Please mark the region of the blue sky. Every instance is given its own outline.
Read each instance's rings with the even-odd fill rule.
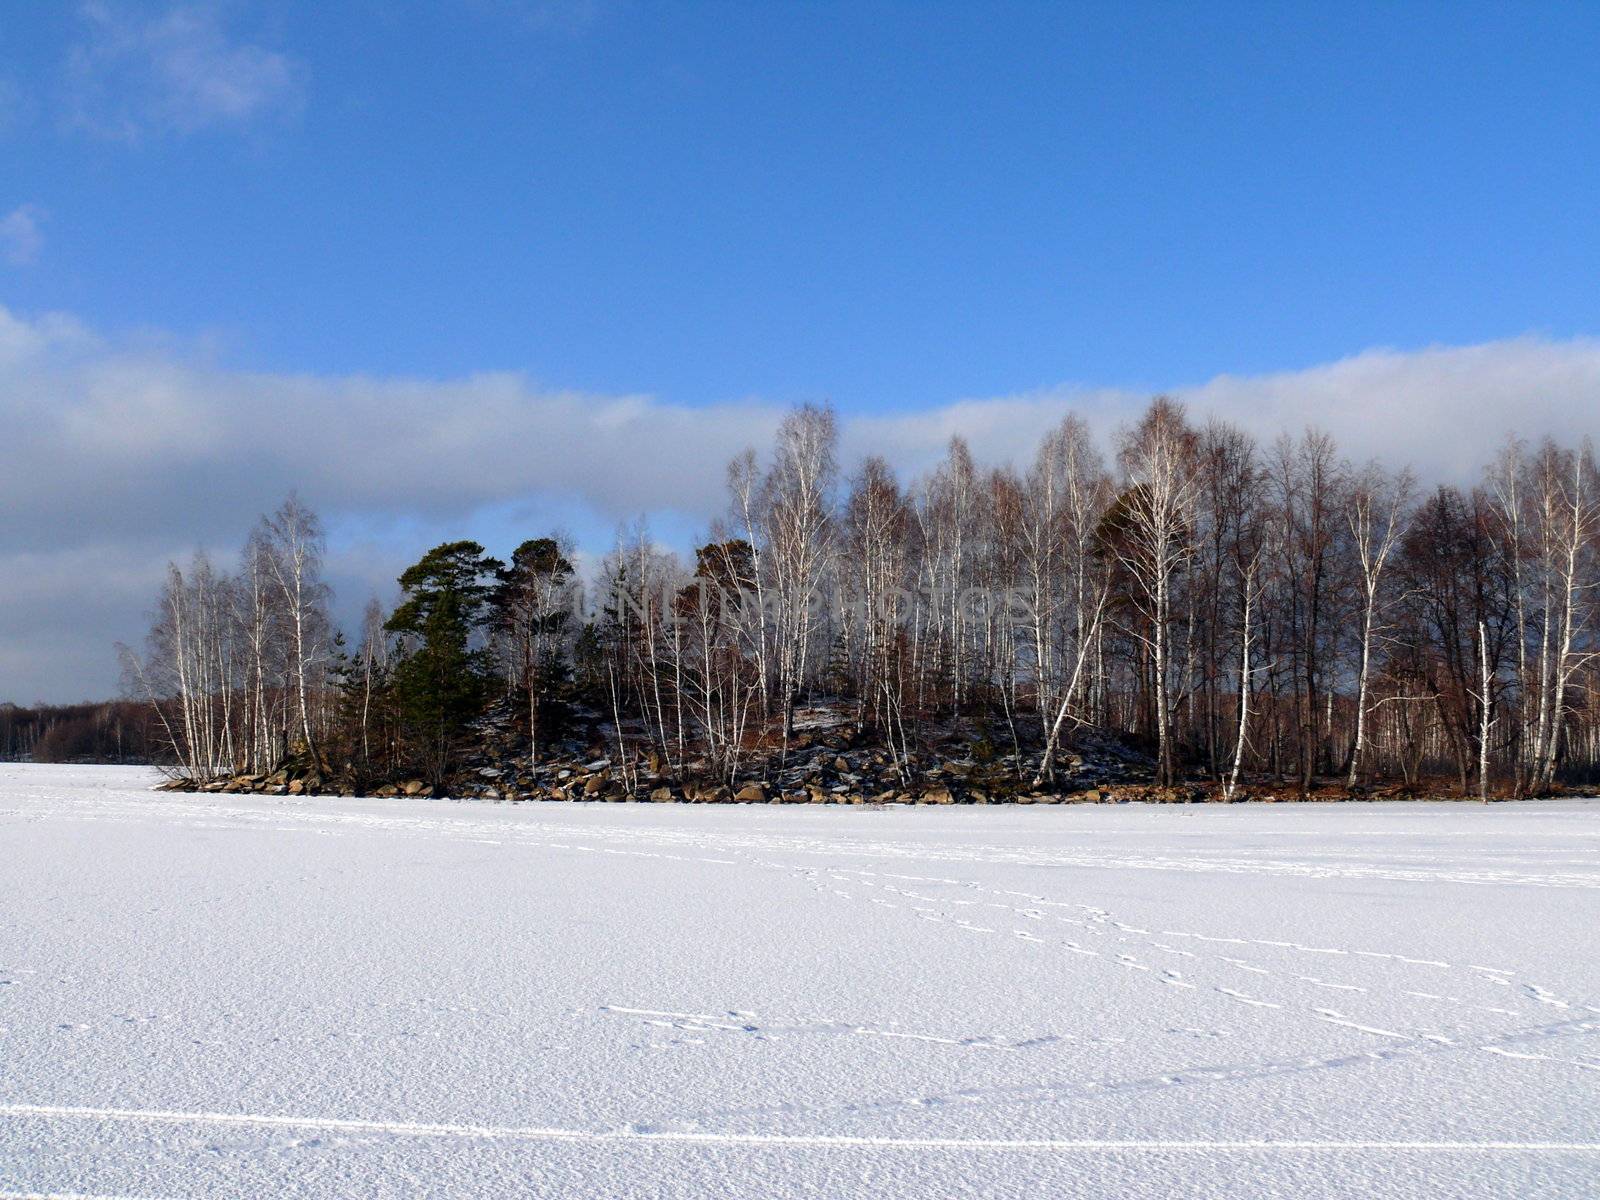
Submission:
[[[1432,479],[1471,480],[1505,433],[1590,435],[1600,408],[1600,5],[650,4],[611,0],[71,0],[0,5],[0,512],[0,699],[77,699],[116,691],[113,640],[136,641],[165,564],[203,546],[225,562],[256,518],[295,488],[328,518],[341,615],[349,617],[433,541],[469,535],[503,555],[524,538],[565,528],[590,559],[640,513],[663,542],[686,551],[726,508],[722,463],[768,437],[786,405],[826,399],[841,412],[844,467],[880,452],[911,482],[961,434],[982,463],[1021,462],[1070,408],[1105,438],[1161,389],[1266,439],[1317,424],[1356,462],[1376,454]]]
[[[227,361],[250,369],[443,377],[507,368],[559,387],[652,394],[676,403],[828,397],[846,411],[879,411],[1074,382],[1147,389],[1323,362],[1376,345],[1462,344],[1533,331],[1559,337],[1596,328],[1600,6],[1020,5],[461,3],[231,4],[183,8],[228,51],[270,56],[283,71],[238,71],[261,92],[238,111],[208,113],[198,93],[163,106],[160,80],[125,43],[175,11],[169,4],[11,5],[0,19],[0,74],[10,82],[0,212],[33,205],[41,243],[28,267],[0,274],[0,296],[16,311],[68,310],[96,327],[214,338]]]

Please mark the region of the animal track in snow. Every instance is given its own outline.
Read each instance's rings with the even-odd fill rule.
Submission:
[[[1184,949],[1157,938],[1231,947],[1259,947],[1276,955],[1306,955],[1323,959],[1393,964],[1396,969],[1455,972],[1474,985],[1515,987],[1533,1004],[1571,1010],[1575,1005],[1536,983],[1515,983],[1514,971],[1477,964],[1458,967],[1443,959],[1273,939],[1237,937],[1171,929],[1157,931],[1119,920],[1104,908],[1017,890],[988,888],[973,881],[885,874],[869,870],[836,868],[828,872],[829,880],[851,882],[864,892],[882,891],[906,901],[920,919],[972,931],[974,924],[954,915],[954,910],[986,906],[1035,923],[1061,922],[1100,938],[1143,945],[1154,951],[1200,962],[1209,961],[1268,980],[1279,990],[1290,986],[1345,993],[1391,1004],[1400,999],[1442,1006],[1459,1015],[1478,1014],[1502,1018],[1521,1015],[1515,1010],[1436,991],[1404,987],[1396,978],[1357,983],[1270,966],[1237,955]],[[1455,1037],[1426,1028],[1409,1033],[1377,1023],[1355,1019],[1285,994],[1247,992],[1221,983],[1210,986],[1211,993],[1250,1008],[1276,1011],[1380,1037],[1454,1047],[1471,1031],[1462,1028]],[[1039,951],[1055,946],[1082,957],[1101,958],[1174,989],[1198,991],[1196,984],[1174,971],[1155,972],[1135,955],[1116,949],[1100,951],[1069,938],[1051,939],[1013,929],[1014,938]],[[1527,1061],[1585,1065],[1577,1061],[1545,1055],[1519,1055]],[[937,890],[955,887],[969,894],[958,896],[939,895]],[[816,876],[817,868],[789,868],[805,876]],[[1600,1006],[1578,1005],[1585,1011],[1600,1012]],[[899,901],[887,901],[884,908],[902,907]]]
[[[748,1035],[759,1040],[798,1036],[858,1036],[905,1040],[943,1046],[998,1051],[1018,1051],[1069,1041],[1090,1044],[1121,1042],[1122,1038],[1081,1038],[1074,1035],[1043,1034],[1011,1041],[984,1035],[957,1037],[831,1020],[764,1019],[753,1013],[731,1010],[723,1014],[690,1013],[605,1004],[600,1012],[641,1018],[648,1025],[677,1028],[690,1032],[710,1032]]]

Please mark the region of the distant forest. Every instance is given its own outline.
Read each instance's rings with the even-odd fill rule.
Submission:
[[[965,724],[1033,787],[1050,786],[1057,763],[1089,729],[1145,747],[1156,784],[1202,781],[1223,797],[1252,782],[1305,793],[1324,785],[1360,792],[1380,780],[1472,794],[1539,794],[1596,775],[1600,736],[1594,700],[1600,677],[1600,494],[1591,447],[1506,441],[1474,485],[1422,484],[1403,468],[1345,461],[1331,438],[1314,430],[1262,445],[1235,426],[1194,419],[1181,404],[1159,397],[1103,451],[1080,418],[1067,414],[1023,467],[980,468],[958,437],[937,469],[907,484],[875,456],[841,471],[834,413],[811,405],[790,412],[765,455],[750,451],[726,466],[729,507],[688,562],[660,548],[641,524],[622,533],[591,579],[579,579],[572,547],[556,535],[530,537],[502,560],[469,540],[437,546],[401,575],[398,606],[369,605],[362,626],[340,637],[330,619],[321,522],[293,497],[251,534],[233,574],[199,559],[170,569],[146,647],[122,652],[130,692],[147,700],[168,752],[191,780],[273,770],[294,754],[369,784],[413,775],[443,781],[472,750],[475,724],[492,704],[517,711],[531,764],[578,711],[599,722],[606,751],[622,763],[649,759],[660,776],[706,775],[734,785],[752,762],[782,762],[799,705],[824,698],[853,710],[861,738],[882,749],[910,788],[930,729]]]
[[[170,747],[162,734],[156,714],[148,703],[129,701],[24,707],[0,702],[0,761],[143,763],[170,757]]]

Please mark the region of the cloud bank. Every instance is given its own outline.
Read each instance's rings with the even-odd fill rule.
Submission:
[[[229,369],[200,348],[171,341],[108,338],[63,315],[23,318],[0,307],[0,539],[0,700],[73,699],[110,694],[117,685],[111,643],[138,638],[164,563],[197,547],[233,551],[257,516],[295,488],[325,514],[336,533],[332,572],[355,606],[439,535],[478,536],[494,543],[564,525],[597,552],[614,524],[644,512],[688,536],[725,510],[724,463],[747,446],[764,448],[784,409],[764,400],[689,407],[645,396],[604,396],[550,388],[518,374],[487,374],[448,380],[254,373]],[[1508,432],[1573,439],[1594,433],[1600,406],[1600,341],[1527,338],[1466,347],[1371,351],[1311,369],[1172,387],[1197,416],[1232,420],[1265,440],[1312,424],[1333,434],[1348,457],[1411,464],[1427,479],[1471,480]],[[1027,462],[1041,434],[1073,409],[1107,437],[1148,401],[1144,392],[1062,385],[1020,395],[967,399],[919,411],[843,418],[844,467],[868,453],[882,453],[909,478],[937,461],[952,434],[966,436],[981,463]]]

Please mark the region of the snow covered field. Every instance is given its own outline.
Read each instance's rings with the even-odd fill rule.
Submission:
[[[647,1196],[1592,1197],[1600,1193],[1600,803],[989,809],[508,805],[153,794],[139,769],[0,766],[0,1192],[141,1196]]]

